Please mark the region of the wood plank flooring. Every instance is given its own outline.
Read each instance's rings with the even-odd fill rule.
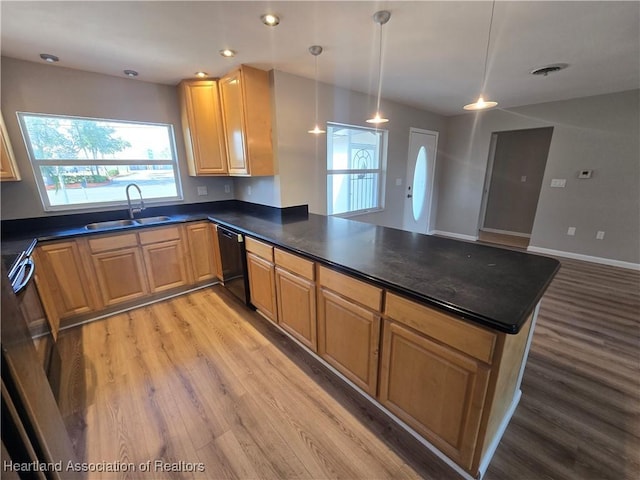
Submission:
[[[131,462],[137,471],[87,474],[87,478],[165,479],[302,478],[398,478],[455,479],[458,475],[411,437],[255,313],[248,310],[217,286],[72,329],[62,333],[59,343],[66,367],[61,394],[61,408],[79,458],[85,462]],[[522,387],[523,397],[485,476],[487,480],[540,479],[634,479],[640,477],[640,275],[633,271],[562,259],[563,266],[544,298]],[[204,465],[205,472],[175,472],[154,470],[154,460],[166,461],[171,469]],[[150,473],[141,472],[138,464],[152,460]]]

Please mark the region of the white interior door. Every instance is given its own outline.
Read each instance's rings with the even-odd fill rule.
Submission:
[[[410,132],[409,149],[407,164],[407,177],[405,189],[405,200],[403,216],[403,229],[420,233],[428,233],[430,228],[430,218],[433,193],[437,146],[438,132],[411,128]]]

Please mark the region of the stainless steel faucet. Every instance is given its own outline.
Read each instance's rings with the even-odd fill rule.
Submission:
[[[128,205],[130,218],[132,219],[134,218],[134,214],[143,211],[145,208],[141,190],[137,184],[133,183],[126,186],[126,194]],[[139,207],[135,208],[132,205],[129,190],[131,187],[135,187],[138,190],[140,198],[140,202]]]

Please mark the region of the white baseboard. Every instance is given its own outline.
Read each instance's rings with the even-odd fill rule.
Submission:
[[[527,251],[544,254],[568,258],[590,262],[640,271],[640,264],[601,257],[598,257],[575,253],[539,247],[533,246],[528,246]]]
[[[476,236],[461,234],[450,232],[435,230],[434,230],[429,233],[433,235],[438,235],[452,238],[470,241],[477,241],[478,237]]]
[[[479,230],[486,232],[506,235],[519,237],[526,238],[530,238],[531,236],[530,234],[518,232],[502,230],[498,229],[488,228],[484,228],[484,227]]]

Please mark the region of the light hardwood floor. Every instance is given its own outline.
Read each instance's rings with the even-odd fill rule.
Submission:
[[[59,342],[66,371],[60,404],[79,458],[87,462],[116,461],[138,463],[157,460],[204,463],[204,473],[130,472],[115,474],[89,474],[87,478],[161,479],[166,478],[400,478],[455,479],[456,474],[371,405],[349,389],[262,318],[244,308],[218,286],[119,315],[64,332]],[[640,277],[637,272],[562,259],[563,267],[545,295],[522,387],[522,399],[485,476],[486,480],[545,479],[637,479],[640,474],[640,382],[639,347]]]

